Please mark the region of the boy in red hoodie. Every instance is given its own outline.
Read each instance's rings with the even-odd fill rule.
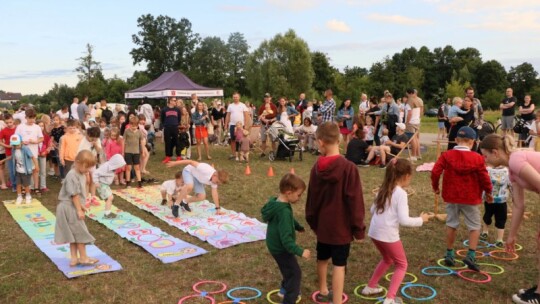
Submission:
[[[364,239],[365,232],[364,217],[364,204],[360,177],[355,164],[342,157],[339,152],[339,140],[340,134],[339,127],[334,122],[325,122],[317,128],[316,135],[319,149],[322,154],[318,159],[311,171],[305,211],[308,224],[317,236],[317,267],[319,290],[316,295],[316,300],[319,302],[339,304],[344,303],[342,299],[346,266],[350,248],[350,244],[354,239],[359,240]],[[332,292],[329,291],[327,284],[327,269],[331,257],[334,266],[332,276]]]
[[[482,193],[485,192],[488,203],[493,202],[492,191],[492,184],[488,174],[484,159],[480,154],[470,150],[473,146],[476,138],[476,133],[472,128],[465,126],[459,129],[456,140],[457,146],[441,155],[433,168],[431,176],[433,190],[438,196],[439,192],[439,180],[444,171],[442,196],[446,204],[447,217],[446,221],[447,231],[446,237],[447,249],[444,261],[447,266],[455,266],[455,260],[454,245],[457,229],[460,223],[459,214],[463,214],[469,233],[469,247],[467,255],[463,261],[471,270],[480,271],[476,259],[475,253],[477,248],[481,226],[481,215],[479,207],[482,202]]]

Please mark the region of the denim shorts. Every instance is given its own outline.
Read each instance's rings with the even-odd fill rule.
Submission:
[[[187,169],[183,169],[182,174],[183,179],[185,184],[188,185],[193,185],[194,192],[197,194],[205,194],[205,192],[204,185],[201,183],[195,178],[193,176]]]

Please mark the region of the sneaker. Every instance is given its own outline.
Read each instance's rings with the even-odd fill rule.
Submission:
[[[183,201],[180,204],[180,205],[185,211],[190,212],[191,212],[191,210],[188,204]]]
[[[455,266],[455,260],[453,256],[452,256],[446,255],[448,256],[445,256],[444,260],[444,264],[449,267],[451,267]]]
[[[403,304],[403,300],[399,297],[395,297],[394,299],[390,299],[388,298],[384,300],[383,304]]]
[[[488,233],[486,232],[482,232],[480,235],[480,239],[485,240],[487,240],[488,236]]]
[[[499,248],[504,248],[504,242],[499,240],[500,241],[496,241],[495,246]]]
[[[131,181],[126,181],[125,186],[125,188],[130,188],[131,186]]]
[[[333,299],[333,295],[332,291],[328,291],[330,292],[326,295],[323,295],[319,292],[316,296],[316,301],[319,302],[332,304]]]
[[[516,294],[512,295],[512,299],[514,303],[523,304],[535,304],[540,303],[540,294],[536,293],[537,292],[533,292],[531,293],[524,293],[520,295]]]
[[[364,295],[366,296],[378,294],[383,292],[384,291],[383,288],[380,287],[372,288],[368,286],[365,286],[361,292],[363,296]]]
[[[173,216],[176,218],[179,216],[179,206],[177,205],[172,205],[172,208],[171,206]]]
[[[142,188],[143,187],[142,182],[143,181],[138,181],[137,189],[138,188]]]
[[[167,200],[166,199],[162,199],[161,204],[162,206],[167,204]]]
[[[369,167],[369,162],[368,164],[365,160],[361,160],[357,166],[362,167]]]
[[[20,205],[22,203],[23,199],[23,197],[21,196],[17,196],[17,198],[15,202],[16,205]]]
[[[118,216],[114,213],[112,212],[107,215],[106,213],[103,217],[105,219],[114,219]]]
[[[284,298],[285,292],[285,290],[282,286],[277,294],[279,296],[277,297]]]
[[[171,158],[167,156],[167,158],[166,156],[162,162],[164,164],[165,164],[171,161]]]
[[[31,196],[27,194],[25,197],[25,203],[27,204],[31,204],[32,202],[32,198]]]
[[[528,289],[521,289],[518,291],[518,295],[521,295],[527,293],[534,293],[536,291],[537,287],[537,285],[534,286]]]
[[[381,169],[385,169],[386,167],[386,165],[384,164],[380,164],[379,167]]]
[[[481,272],[480,271],[478,264],[477,266],[476,259],[472,258],[469,256],[467,256],[463,261],[467,266],[469,269],[477,272]]]

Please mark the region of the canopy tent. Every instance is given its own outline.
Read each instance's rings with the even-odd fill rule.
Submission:
[[[204,87],[195,83],[181,72],[177,71],[165,72],[153,81],[143,86],[125,93],[125,99],[136,98],[155,98],[178,97],[189,97],[194,93],[201,97],[210,97],[223,96],[223,90],[221,89]]]

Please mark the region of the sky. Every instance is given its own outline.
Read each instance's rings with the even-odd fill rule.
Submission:
[[[0,19],[0,90],[30,94],[44,94],[56,83],[74,86],[77,82],[77,58],[82,56],[87,43],[93,44],[95,59],[100,62],[106,79],[115,76],[126,79],[136,70],[144,70],[144,65],[134,66],[130,52],[134,47],[131,36],[138,32],[137,18],[143,14],[166,15],[177,19],[188,18],[192,24],[192,29],[202,37],[217,36],[226,41],[230,33],[243,32],[252,52],[263,41],[292,28],[307,43],[312,51],[322,51],[330,57],[332,65],[340,69],[348,65],[369,68],[372,64],[411,46],[418,48],[425,45],[431,49],[451,45],[456,49],[471,47],[479,49],[484,61],[496,59],[508,69],[524,62],[531,62],[536,70],[540,70],[540,0],[275,0],[215,0],[181,1],[103,0],[85,1],[61,0],[39,1],[21,0],[13,1],[3,0],[0,4],[3,13]]]

